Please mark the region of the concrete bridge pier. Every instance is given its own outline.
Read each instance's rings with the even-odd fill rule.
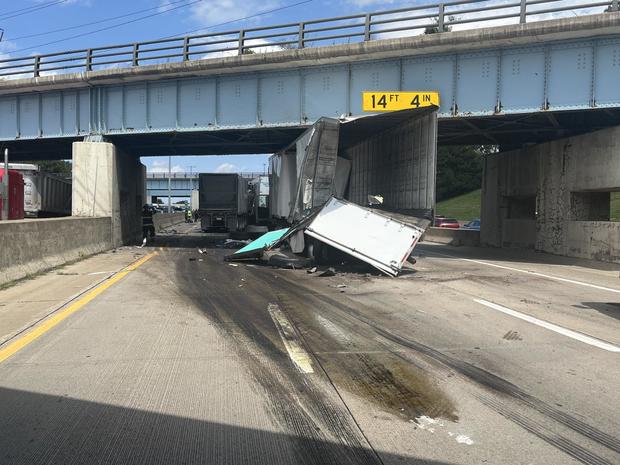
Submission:
[[[620,191],[620,126],[488,156],[486,160],[482,189],[481,234],[481,244],[502,247],[528,247],[554,254],[616,262],[620,262],[620,221],[610,221],[610,193]]]
[[[72,147],[73,157],[73,172],[72,215],[80,217],[111,217],[112,241],[115,247],[138,243],[142,237],[141,209],[145,201],[146,168],[137,157],[126,154],[113,144],[102,140],[92,141],[87,139],[83,142],[75,142]]]

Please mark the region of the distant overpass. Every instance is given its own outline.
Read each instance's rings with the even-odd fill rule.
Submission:
[[[620,15],[617,2],[587,2],[580,6],[561,0],[530,0],[503,4],[473,0],[235,31],[0,60],[0,125],[0,143],[11,148],[14,158],[61,158],[70,156],[72,142],[95,136],[103,137],[135,155],[269,153],[283,147],[320,116],[361,117],[361,92],[365,90],[438,90],[441,95],[439,144],[496,144],[509,147],[620,124]],[[565,13],[582,15],[545,20]],[[516,24],[497,26],[502,21]]]
[[[198,189],[198,173],[174,172],[170,174],[171,194],[172,197],[190,197],[192,189]],[[149,172],[146,176],[146,181],[147,199],[154,197],[168,197],[168,173],[164,172]],[[253,178],[265,174],[256,172],[242,172],[241,176],[249,178]]]

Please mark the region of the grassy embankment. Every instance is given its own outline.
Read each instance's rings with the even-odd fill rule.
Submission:
[[[475,190],[475,191],[451,198],[437,203],[437,214],[452,218],[455,218],[461,221],[469,221],[472,219],[480,217],[481,190]],[[620,192],[613,192],[611,195],[611,221],[620,221]]]

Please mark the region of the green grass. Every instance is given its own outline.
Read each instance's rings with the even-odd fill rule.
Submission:
[[[610,215],[611,221],[620,221],[620,192],[612,192],[611,195]]]
[[[461,221],[468,221],[472,219],[480,217],[481,190],[478,190],[439,202],[436,205],[437,215],[441,215],[452,218],[455,218]],[[620,192],[611,192],[610,217],[611,221],[620,221]]]
[[[437,215],[442,215],[451,218],[455,218],[461,221],[469,221],[475,218],[480,218],[481,190],[480,189],[439,202],[436,204]]]

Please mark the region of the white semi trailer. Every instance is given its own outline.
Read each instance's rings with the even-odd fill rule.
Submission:
[[[26,217],[44,217],[67,216],[71,214],[71,209],[72,187],[71,181],[49,173],[40,170],[36,165],[14,163],[10,165],[10,169],[18,171],[23,175],[24,181],[24,213]]]

